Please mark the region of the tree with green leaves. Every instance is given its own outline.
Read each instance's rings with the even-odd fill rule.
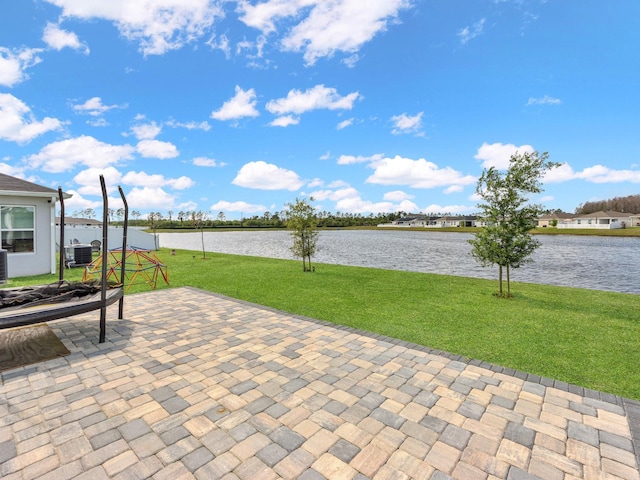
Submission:
[[[529,203],[529,194],[540,194],[543,190],[541,180],[545,173],[560,165],[548,160],[548,153],[526,152],[521,154],[517,152],[510,157],[508,171],[502,172],[495,167],[483,170],[476,187],[476,194],[482,199],[482,203],[478,204],[485,226],[479,228],[474,239],[470,240],[473,257],[484,266],[499,265],[499,291],[497,295],[501,297],[511,297],[510,269],[519,267],[532,261],[531,256],[541,243],[531,236],[530,232],[535,226],[535,221],[544,211],[543,206]],[[503,292],[503,268],[506,272],[507,292]]]
[[[317,229],[317,221],[314,208],[311,203],[314,199],[310,196],[308,200],[296,198],[295,202],[286,204],[285,216],[287,227],[291,232],[293,239],[293,243],[291,250],[296,257],[301,257],[303,264],[303,272],[312,271],[311,258],[316,252],[317,248],[317,238],[319,233]]]
[[[156,232],[161,220],[164,218],[161,212],[149,212],[147,217],[149,224],[152,229],[154,238],[155,250],[159,250],[158,237]]]

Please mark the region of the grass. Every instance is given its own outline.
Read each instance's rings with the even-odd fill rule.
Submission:
[[[166,248],[157,254],[168,265],[171,285],[158,284],[158,288],[192,286],[282,310],[397,338],[458,354],[634,399],[640,399],[640,295],[521,283],[511,284],[515,296],[508,300],[495,298],[496,281],[430,274],[319,264],[314,273],[303,273],[301,262],[244,256],[208,253],[204,260],[201,252],[178,250],[173,257]],[[58,276],[44,275],[11,280],[9,287],[56,281]],[[65,279],[80,279],[82,269],[71,269]],[[151,290],[147,284],[132,285],[131,293]]]

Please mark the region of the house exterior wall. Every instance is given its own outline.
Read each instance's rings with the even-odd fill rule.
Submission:
[[[56,272],[54,231],[55,227],[54,218],[55,198],[20,196],[13,196],[1,195],[0,200],[0,206],[35,206],[35,213],[34,252],[7,252],[8,278],[52,273]]]
[[[558,224],[557,228],[568,229],[618,229],[633,225],[632,224],[629,217],[617,218],[619,217],[596,217],[586,218],[575,218],[571,223]]]

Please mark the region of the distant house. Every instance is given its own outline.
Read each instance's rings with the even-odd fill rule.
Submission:
[[[441,217],[437,216],[432,216],[420,214],[415,215],[408,215],[392,222],[378,225],[378,227],[406,227],[433,228],[456,227],[472,227],[476,226],[477,216],[445,216]]]
[[[435,220],[434,225],[441,228],[450,227],[476,227],[477,217],[475,216],[466,216],[458,215],[456,216],[444,216],[439,218]]]
[[[563,212],[556,212],[554,213],[548,214],[540,216],[537,220],[537,228],[557,227],[562,224],[571,223],[575,215]]]
[[[560,228],[576,228],[599,229],[618,229],[633,225],[633,215],[626,213],[607,211],[600,211],[593,213],[575,216],[570,223],[565,223],[557,225]]]
[[[58,198],[57,190],[38,185],[15,177],[0,173],[0,232],[2,243],[2,248],[7,252],[8,277],[16,277],[52,273],[56,273],[56,252],[55,205]],[[64,194],[64,198],[71,198],[70,194]]]
[[[83,218],[69,217],[65,216],[65,224],[67,227],[86,226],[96,227],[101,228],[102,226],[102,222],[94,219],[87,218]],[[60,227],[60,217],[56,217],[56,225]]]
[[[428,221],[428,217],[421,214],[415,215],[407,215],[400,218],[391,222],[377,225],[379,227],[421,227],[425,226]]]
[[[422,228],[435,226],[436,216],[431,216],[420,214],[417,215],[410,221],[408,226],[413,227],[422,227]]]

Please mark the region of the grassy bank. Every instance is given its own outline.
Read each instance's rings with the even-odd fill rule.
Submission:
[[[509,300],[498,299],[491,295],[496,289],[496,281],[419,273],[317,264],[315,273],[302,273],[302,262],[210,253],[203,260],[201,252],[178,250],[173,257],[167,248],[157,254],[169,267],[171,287],[192,286],[286,311],[386,335],[473,358],[640,400],[640,295],[626,294],[519,283],[513,285],[515,296]],[[56,281],[56,276],[39,276],[13,280],[10,286]],[[82,270],[73,268],[65,278],[80,278]],[[130,292],[149,291],[148,285],[134,285]]]

